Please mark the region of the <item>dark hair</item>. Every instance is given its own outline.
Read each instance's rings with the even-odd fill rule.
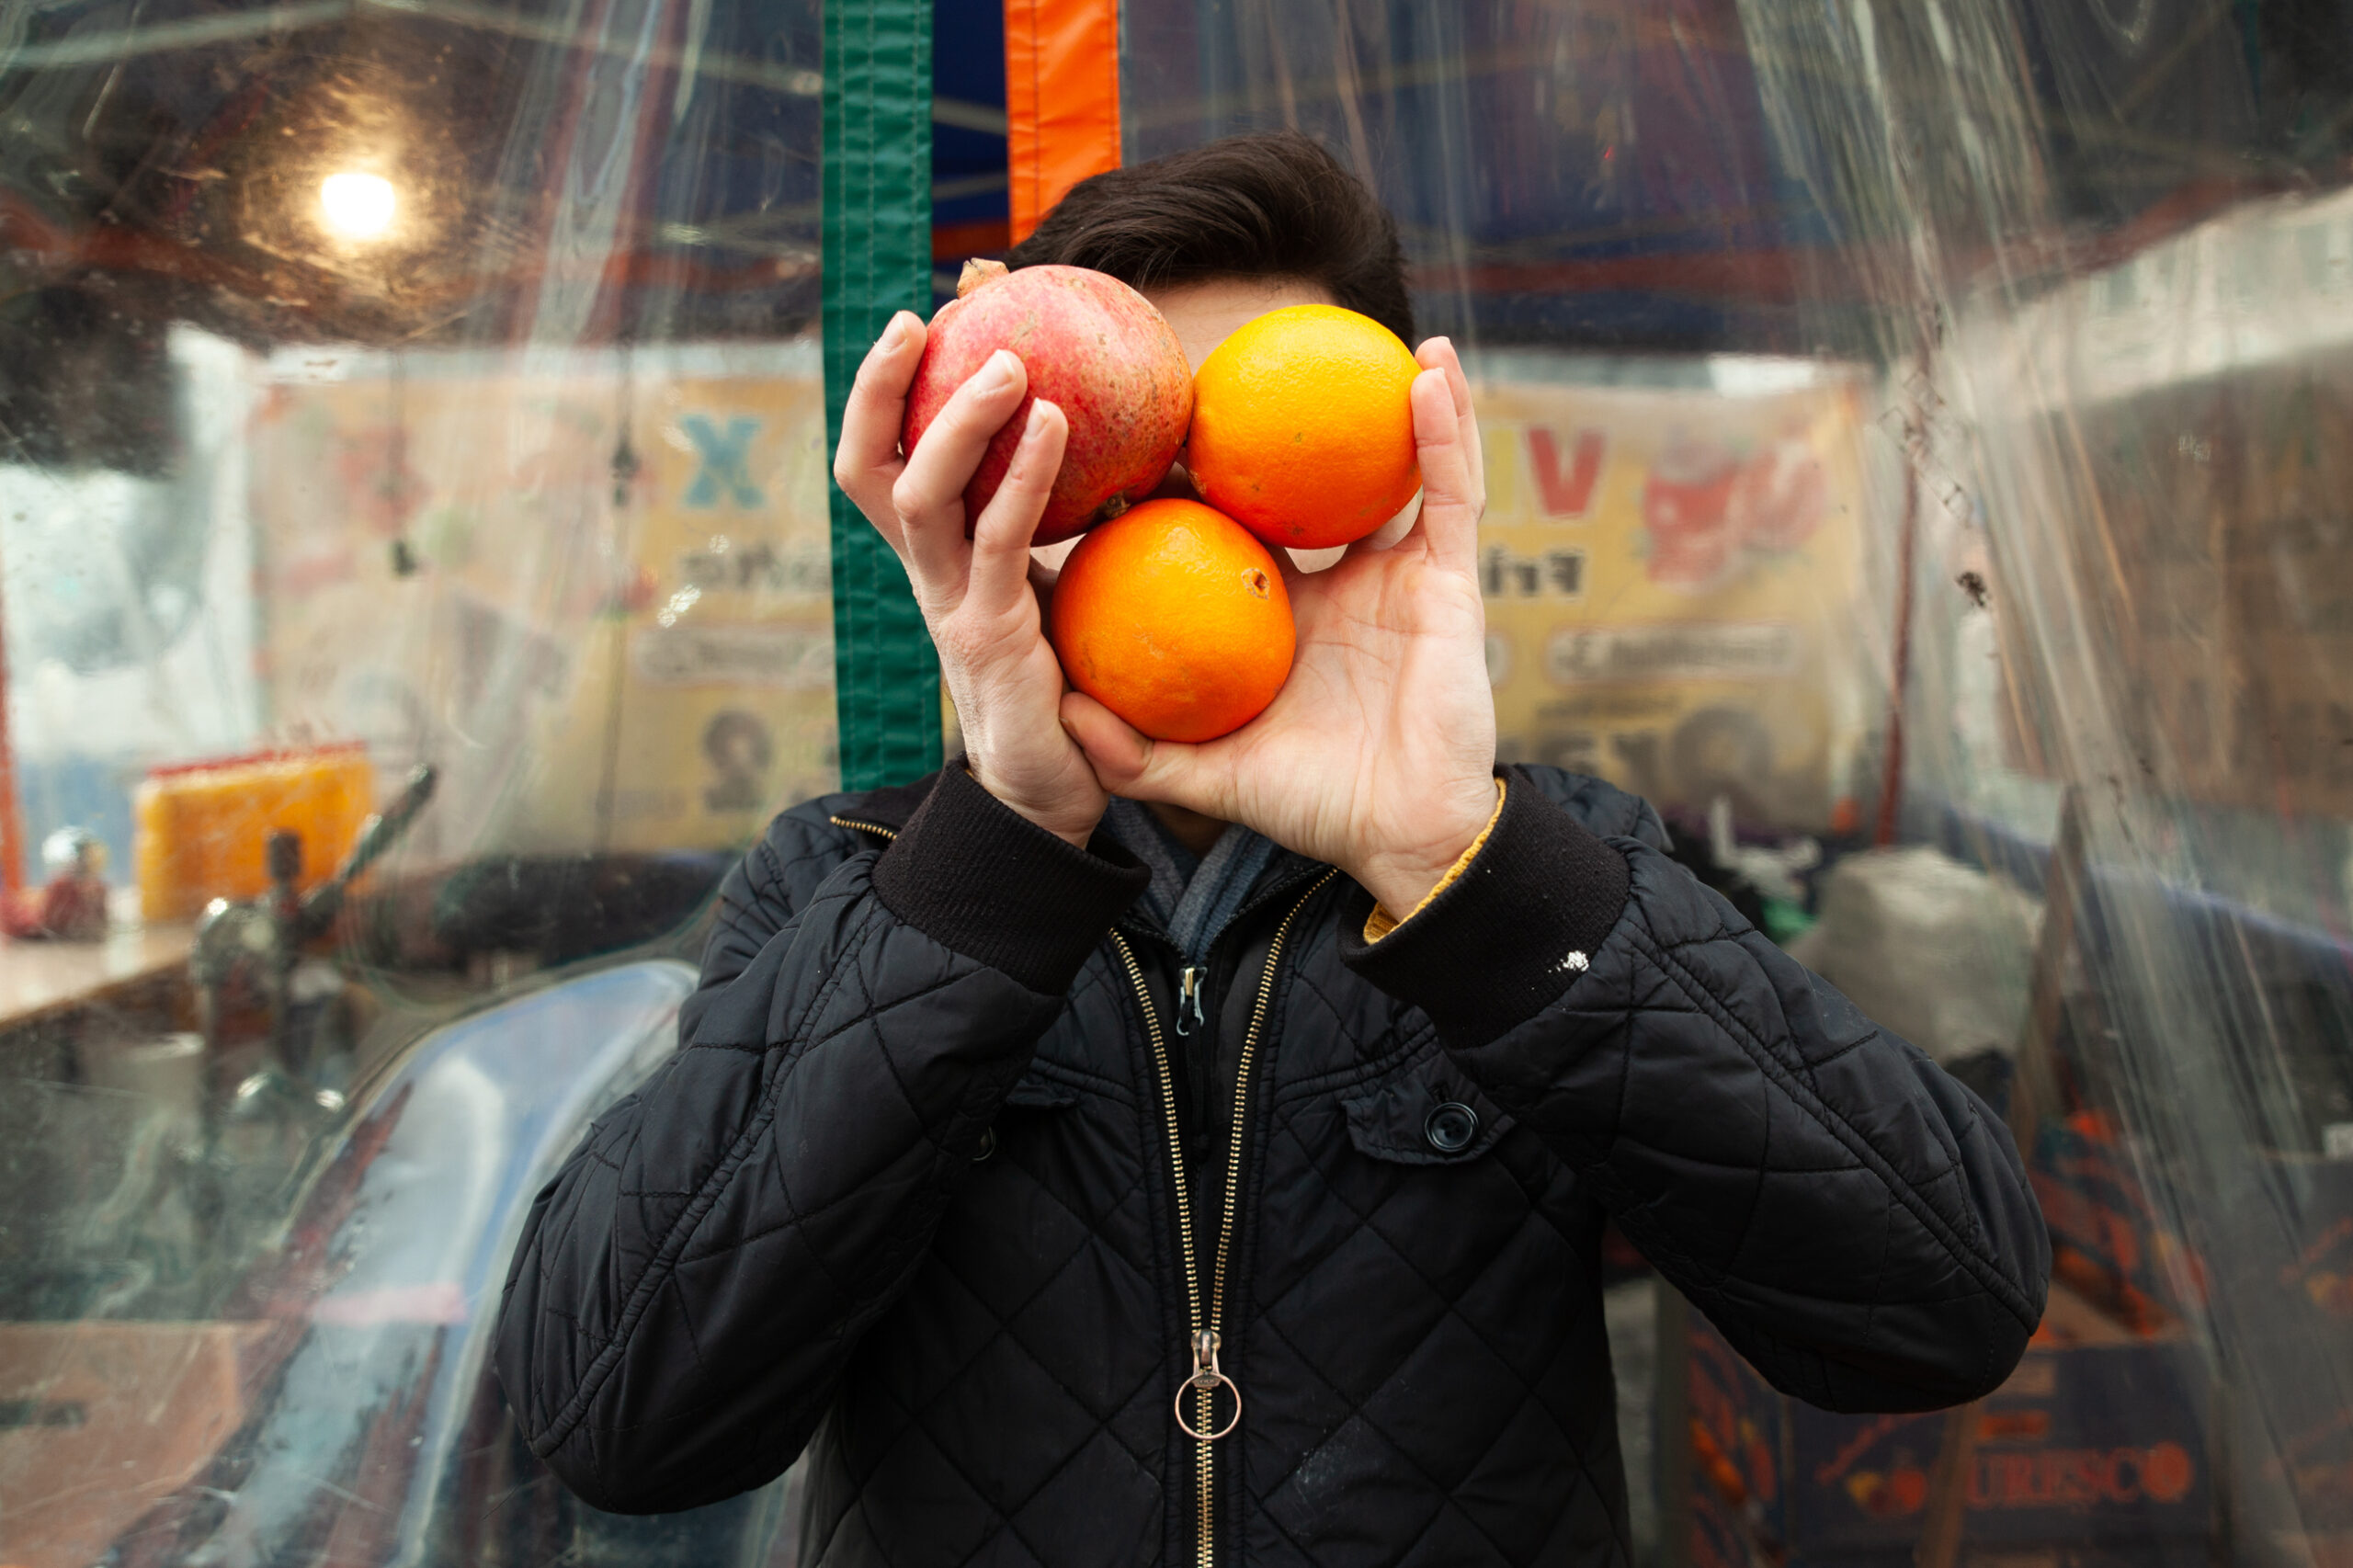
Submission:
[[[1052,263],[1091,267],[1142,289],[1237,277],[1294,277],[1322,285],[1336,303],[1380,321],[1410,345],[1415,326],[1395,222],[1368,188],[1317,142],[1294,131],[1238,136],[1092,176],[1074,187],[1004,259],[1013,267]]]

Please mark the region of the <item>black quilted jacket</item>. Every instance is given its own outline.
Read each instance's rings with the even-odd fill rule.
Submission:
[[[1608,786],[1549,770],[1510,770],[1502,816],[1466,875],[1392,935],[1365,945],[1369,896],[1329,868],[1279,861],[1211,956],[1204,1021],[1174,1039],[1178,956],[1133,904],[1145,872],[1104,834],[1084,853],[1019,819],[956,768],[910,790],[824,799],[782,815],[730,881],[678,1053],[596,1129],[533,1209],[503,1304],[497,1370],[531,1446],[587,1501],[619,1511],[677,1510],[761,1484],[809,1451],[805,1564],[1604,1564],[1629,1555],[1597,1256],[1607,1215],[1782,1390],[1832,1410],[1920,1410],[1985,1393],[2008,1374],[2040,1315],[2049,1260],[2044,1231],[2005,1129],[1976,1098],[1756,934],[1663,854],[1656,817]]]

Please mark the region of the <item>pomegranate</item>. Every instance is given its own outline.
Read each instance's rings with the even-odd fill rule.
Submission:
[[[955,299],[935,315],[907,402],[901,445],[911,454],[956,390],[999,347],[1019,356],[1028,372],[1027,395],[991,442],[964,494],[967,533],[1006,474],[1032,402],[1043,396],[1063,409],[1070,430],[1061,469],[1031,542],[1041,546],[1072,538],[1146,497],[1167,473],[1190,426],[1193,380],[1183,349],[1169,324],[1142,295],[1108,275],[1074,267],[1046,264],[1009,272],[1000,262],[968,262]]]

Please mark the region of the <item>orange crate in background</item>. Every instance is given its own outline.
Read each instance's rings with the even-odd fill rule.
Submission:
[[[135,795],[135,858],[143,917],[150,922],[189,919],[212,898],[248,899],[267,892],[266,843],[271,832],[285,828],[300,835],[302,849],[301,885],[306,889],[326,879],[347,854],[373,807],[373,774],[361,745],[356,744],[298,751],[284,751],[154,769]]]

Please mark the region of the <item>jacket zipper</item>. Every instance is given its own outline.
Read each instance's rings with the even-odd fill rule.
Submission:
[[[1110,933],[1138,998],[1161,1092],[1177,1210],[1181,1258],[1187,1294],[1188,1339],[1193,1371],[1186,1385],[1195,1394],[1195,1419],[1189,1427],[1180,1419],[1184,1392],[1178,1394],[1179,1423],[1197,1441],[1198,1568],[1214,1568],[1212,1445],[1239,1424],[1241,1392],[1218,1366],[1226,1278],[1238,1208],[1239,1176],[1246,1130],[1247,1092],[1257,1040],[1271,998],[1272,987],[1290,927],[1306,903],[1337,871],[1328,870],[1307,888],[1284,916],[1271,941],[1238,1061],[1209,1319],[1203,1324],[1186,1164],[1171,1070],[1155,1008],[1138,961],[1123,934]],[[1178,1026],[1180,1035],[1204,1022],[1201,969],[1189,967],[1184,971]],[[1223,1428],[1213,1426],[1215,1392],[1222,1383],[1234,1394],[1234,1413]],[[896,840],[897,831],[879,824],[830,815],[830,824]]]
[[[1155,1008],[1137,959],[1122,933],[1110,933],[1138,998],[1160,1087],[1177,1212],[1181,1261],[1187,1293],[1188,1347],[1193,1370],[1177,1397],[1177,1424],[1197,1444],[1198,1568],[1214,1568],[1212,1445],[1239,1424],[1241,1391],[1219,1367],[1223,1301],[1238,1206],[1240,1164],[1244,1150],[1250,1075],[1288,931],[1304,905],[1337,872],[1326,871],[1298,899],[1284,916],[1271,941],[1237,1063],[1228,1152],[1208,1317],[1204,1322],[1185,1156],[1172,1073]],[[1215,1392],[1222,1384],[1233,1393],[1235,1409],[1223,1427],[1215,1426]],[[1190,1424],[1183,1418],[1186,1392],[1193,1394],[1195,1412]],[[1192,999],[1199,1006],[1197,979]]]
[[[876,834],[890,841],[895,841],[899,835],[898,831],[882,825],[837,816],[828,816],[829,823],[837,826]]]
[[[1204,1026],[1203,984],[1207,971],[1205,967],[1188,965],[1181,971],[1175,1032],[1182,1038]]]

